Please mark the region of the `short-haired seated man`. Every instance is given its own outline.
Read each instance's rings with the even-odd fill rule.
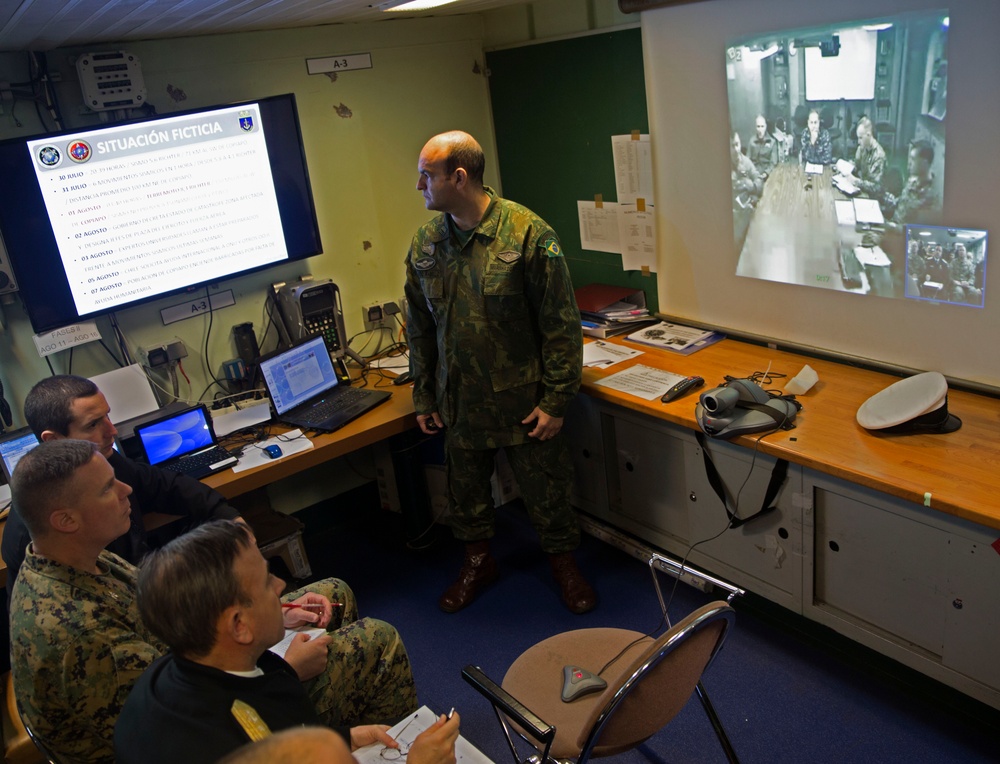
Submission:
[[[44,379],[34,385],[25,397],[24,415],[28,425],[41,442],[71,438],[93,442],[114,470],[115,477],[132,489],[129,499],[132,509],[129,525],[124,532],[108,543],[108,549],[132,564],[137,564],[147,549],[147,537],[143,514],[158,513],[186,516],[192,525],[212,519],[237,519],[240,513],[227,503],[223,496],[198,480],[174,472],[131,460],[113,449],[118,432],[109,417],[111,407],[93,380],[73,375],[56,375]],[[7,590],[9,599],[29,542],[29,534],[18,507],[14,502],[5,528],[2,543],[2,555],[7,567]]]
[[[130,528],[130,487],[120,481],[94,442],[58,438],[43,443],[20,459],[12,479],[13,502],[18,506],[32,539],[12,595],[10,611],[11,661],[15,697],[25,722],[47,747],[67,762],[112,762],[113,725],[137,676],[167,648],[143,625],[135,602],[136,568],[104,547]],[[417,707],[409,660],[398,634],[389,624],[364,618],[311,641],[304,634],[292,643],[287,654],[311,700],[316,713],[327,725],[350,724],[369,717],[393,719]],[[299,604],[319,605],[318,615],[293,607],[283,612],[286,625],[294,627],[319,618],[320,627],[330,625],[333,607],[326,595],[310,592],[286,597]],[[345,620],[356,618],[356,607],[351,594]],[[327,590],[334,588],[333,582],[321,582]]]
[[[271,573],[247,526],[229,521],[207,523],[151,553],[139,569],[138,604],[144,623],[170,647],[171,652],[155,661],[137,681],[123,709],[115,730],[115,751],[118,764],[210,764],[252,740],[282,730],[321,723],[292,668],[269,648],[285,636],[279,594],[285,584]],[[416,738],[406,758],[411,764],[453,762],[459,723],[457,714],[449,720],[443,717]],[[337,730],[354,749],[375,742],[395,748],[396,744],[386,733],[387,725],[372,725]]]

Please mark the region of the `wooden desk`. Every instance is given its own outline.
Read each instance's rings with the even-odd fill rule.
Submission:
[[[787,376],[770,387],[780,388],[806,364],[817,372],[820,382],[798,400],[804,405],[793,430],[769,434],[760,441],[759,451],[817,471],[923,505],[929,493],[928,507],[992,528],[1000,529],[1000,437],[1000,400],[955,390],[949,391],[948,410],[963,419],[962,428],[951,434],[882,435],[862,429],[855,420],[856,411],[869,397],[896,381],[897,377],[727,339],[689,356],[675,355],[616,339],[609,341],[648,352],[608,370],[584,369],[584,387],[586,394],[650,416],[697,430],[694,414],[697,393],[667,404],[646,400],[594,385],[600,379],[637,363],[688,375],[704,376],[707,389],[722,382],[725,375],[744,377],[767,368]],[[757,435],[736,438],[731,442],[753,448]]]
[[[290,455],[276,462],[238,473],[230,469],[205,478],[201,481],[218,491],[228,499],[268,485],[274,482],[416,427],[416,423],[410,387],[392,388],[392,395],[388,400],[337,431],[311,437],[314,448]]]
[[[1000,588],[1000,557],[996,550],[1000,526],[1000,400],[951,390],[948,410],[963,419],[963,427],[950,434],[888,435],[866,431],[855,422],[856,411],[866,399],[898,380],[888,375],[728,340],[685,357],[612,339],[616,343],[645,350],[641,356],[606,370],[585,369],[584,390],[566,421],[577,477],[574,500],[589,514],[777,604],[828,627],[1000,709],[1000,667],[993,645],[1000,623],[995,594]],[[791,463],[769,512],[739,527],[726,529],[728,517],[707,476],[703,448],[694,437],[696,392],[665,405],[596,386],[595,382],[632,364],[643,364],[685,375],[701,375],[711,387],[728,375],[742,378],[767,369],[787,376],[769,387],[780,388],[808,362],[821,381],[799,399],[803,405],[794,429],[727,440],[708,439],[706,446],[728,492],[728,506],[744,519],[759,510],[777,457]]]
[[[799,162],[786,162],[775,167],[765,182],[762,195],[751,217],[737,268],[737,275],[774,281],[891,297],[902,297],[902,278],[895,284],[888,267],[870,267],[861,269],[861,285],[845,283],[840,264],[841,252],[853,257],[852,249],[861,243],[863,235],[850,226],[838,225],[834,201],[850,199],[832,185],[833,171],[828,165],[820,175],[807,175]],[[897,236],[882,245],[893,250],[901,248],[902,238]]]

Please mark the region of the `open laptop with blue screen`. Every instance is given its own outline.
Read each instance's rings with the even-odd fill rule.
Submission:
[[[199,405],[192,408],[167,415],[135,427],[135,431],[149,464],[197,478],[201,478],[232,466],[238,460],[218,444],[209,416],[204,405]]]
[[[261,358],[258,365],[279,421],[306,429],[325,431],[336,430],[367,411],[389,399],[391,392],[359,389],[340,383],[322,336],[316,336],[286,350],[278,351]]]
[[[17,463],[24,454],[36,447],[40,443],[31,428],[23,427],[0,436],[0,465],[7,483],[9,483]]]

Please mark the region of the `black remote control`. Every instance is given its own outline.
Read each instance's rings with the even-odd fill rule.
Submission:
[[[690,376],[677,383],[673,386],[661,397],[661,401],[665,403],[677,399],[691,390],[696,389],[704,385],[704,379],[699,376]]]

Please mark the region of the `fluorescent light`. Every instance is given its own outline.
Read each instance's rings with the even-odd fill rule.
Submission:
[[[379,6],[383,12],[405,12],[426,10],[449,4],[458,0],[409,0],[410,1],[399,4],[390,5],[389,3]]]
[[[881,23],[879,24],[864,25],[862,28],[866,31],[874,32],[881,31],[892,28],[893,24],[891,23]]]

